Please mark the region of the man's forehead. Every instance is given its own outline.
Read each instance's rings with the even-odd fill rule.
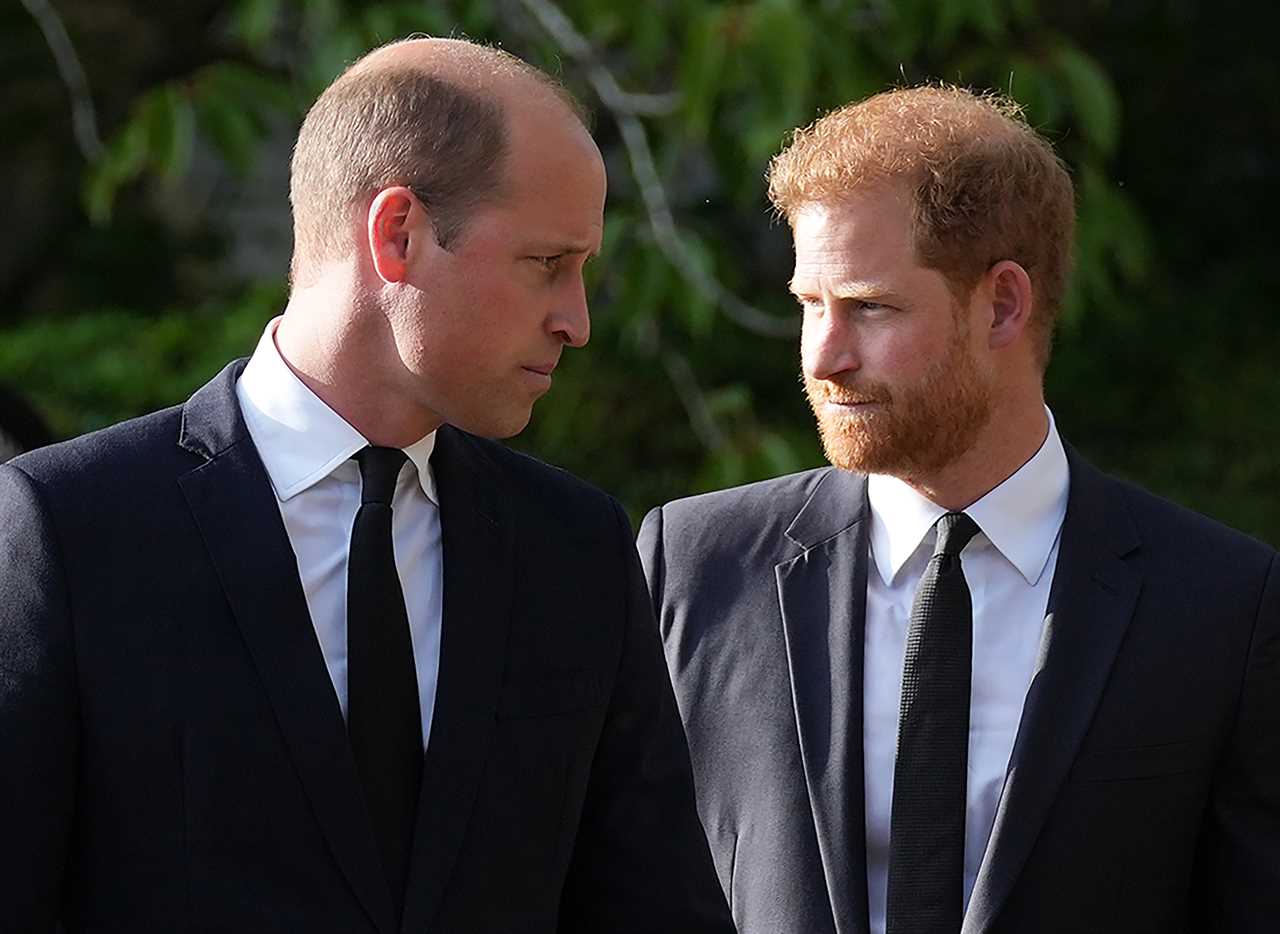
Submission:
[[[470,225],[475,234],[487,241],[519,244],[522,250],[536,254],[599,253],[603,234],[603,189],[597,192],[580,184],[550,190],[543,186],[521,186],[510,178],[504,197],[492,200],[478,209]]]
[[[797,264],[815,262],[837,262],[842,254],[854,254],[868,258],[896,256],[912,248],[912,227],[909,206],[893,193],[875,192],[839,200],[807,204],[796,211],[792,218],[793,238]]]
[[[588,133],[574,117],[562,109],[557,113],[547,115],[548,119],[534,120],[526,113],[513,117],[510,123],[509,148],[506,163],[507,177],[513,198],[544,200],[559,198],[567,192],[583,191],[598,199],[602,210],[606,184],[605,168],[598,149]]]
[[[880,183],[859,188],[823,199],[806,202],[797,207],[791,218],[793,232],[797,237],[841,231],[869,225],[882,226],[886,224],[909,225],[912,212],[911,196],[905,186],[891,183]]]

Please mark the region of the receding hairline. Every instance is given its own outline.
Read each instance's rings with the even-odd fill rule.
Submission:
[[[449,83],[463,90],[492,101],[507,113],[515,102],[524,107],[537,103],[559,105],[589,130],[589,114],[578,100],[553,76],[500,48],[464,39],[429,37],[414,37],[395,40],[372,50],[350,65],[334,83],[378,71],[414,70]]]
[[[290,200],[294,220],[295,246],[290,276],[296,281],[316,264],[349,255],[351,244],[332,219],[358,208],[362,199],[391,184],[406,184],[434,215],[440,246],[445,246],[464,228],[471,213],[483,203],[505,197],[508,152],[532,134],[558,127],[591,140],[586,111],[558,79],[499,48],[458,39],[410,38],[387,43],[352,63],[322,92],[307,113],[295,143],[290,173]]]

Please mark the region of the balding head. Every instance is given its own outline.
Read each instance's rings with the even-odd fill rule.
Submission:
[[[410,188],[428,211],[438,242],[447,247],[458,238],[471,214],[482,205],[504,197],[512,115],[582,124],[584,112],[570,94],[553,78],[504,51],[457,39],[412,39],[385,45],[355,63],[321,94],[305,118],[295,146],[291,170],[290,200],[293,208],[295,247],[291,271],[295,285],[307,282],[323,263],[350,257],[357,245],[362,215],[360,211],[378,191],[396,184]]]

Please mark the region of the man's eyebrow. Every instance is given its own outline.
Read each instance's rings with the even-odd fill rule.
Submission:
[[[562,241],[548,240],[534,243],[529,249],[533,252],[550,255],[573,254],[584,253],[594,257],[598,252],[590,242],[582,241]]]
[[[893,291],[887,283],[865,280],[849,280],[829,283],[826,291],[837,298],[856,299],[877,298],[890,295]],[[798,277],[794,277],[787,283],[788,291],[797,297],[813,295],[823,291],[819,286],[817,280]]]

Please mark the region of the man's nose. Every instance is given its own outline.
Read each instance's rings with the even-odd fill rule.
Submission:
[[[550,331],[571,347],[582,347],[588,342],[590,335],[590,318],[584,283],[579,276],[561,292],[556,297],[556,303],[549,317],[548,326]]]
[[[829,379],[841,373],[856,371],[860,366],[855,329],[833,304],[829,302],[820,312],[809,312],[805,316],[802,328],[802,365],[806,375],[818,379]]]

